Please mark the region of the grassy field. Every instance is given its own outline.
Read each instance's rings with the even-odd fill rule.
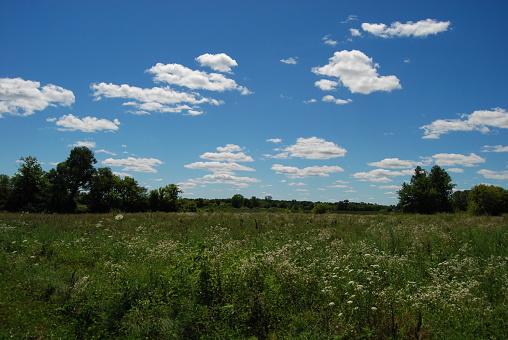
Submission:
[[[465,215],[342,215],[218,213],[140,213],[131,214],[77,215],[0,214],[0,339],[267,339],[508,339],[508,217],[473,217]]]

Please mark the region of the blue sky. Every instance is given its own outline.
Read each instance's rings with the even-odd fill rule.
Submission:
[[[386,204],[397,204],[397,191],[418,164],[428,170],[436,164],[447,170],[460,191],[482,183],[508,187],[508,47],[503,38],[508,30],[508,5],[501,1],[293,1],[19,1],[0,2],[0,145],[0,174],[15,175],[20,157],[35,156],[47,171],[66,158],[74,146],[87,146],[94,151],[99,167],[108,166],[117,174],[132,177],[151,190],[174,182],[184,190],[183,197],[226,198],[235,194],[291,200],[332,201],[350,200]]]

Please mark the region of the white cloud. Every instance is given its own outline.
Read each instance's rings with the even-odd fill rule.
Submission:
[[[425,37],[442,32],[447,31],[450,25],[450,21],[440,22],[433,19],[425,19],[427,20],[422,20],[415,23],[410,21],[404,24],[399,22],[392,23],[390,27],[384,24],[362,23],[361,27],[365,31],[377,36],[385,38],[398,37]]]
[[[326,186],[329,188],[349,188],[349,186],[347,185],[341,184],[338,184],[334,185]]]
[[[288,182],[288,186],[303,186],[308,185],[302,182],[290,182],[289,184]]]
[[[56,104],[64,106],[69,106],[75,102],[75,98],[72,91],[51,84],[41,87],[40,83],[36,81],[26,80],[19,78],[0,78],[0,118],[3,118],[2,114],[8,114],[18,116],[27,116],[31,115],[36,111],[40,111],[45,109],[49,106],[56,106]]]
[[[394,181],[390,177],[413,175],[413,170],[394,171],[383,169],[376,169],[369,172],[359,172],[352,175],[355,178],[361,181],[380,182],[384,183]]]
[[[147,71],[148,72],[154,74],[154,82],[163,82],[188,88],[194,90],[205,90],[222,92],[228,90],[237,90],[244,94],[249,94],[251,93],[246,87],[240,86],[232,79],[226,78],[223,74],[215,73],[208,73],[201,71],[191,69],[179,64],[166,64],[158,63]]]
[[[326,79],[322,79],[320,80],[315,82],[315,86],[319,88],[324,91],[332,91],[336,89],[336,88],[339,84],[338,82]]]
[[[500,145],[493,146],[485,145],[483,148],[482,152],[508,152],[508,146],[504,146]]]
[[[393,190],[400,189],[400,186],[394,185],[385,185],[383,186],[379,186],[378,189],[384,189]]]
[[[214,105],[221,105],[223,102],[210,98],[201,97],[196,93],[177,92],[167,87],[142,88],[131,86],[126,84],[120,85],[101,83],[90,86],[94,91],[93,95],[99,100],[103,98],[120,98],[134,100],[136,102],[127,102],[123,104],[133,106],[144,111],[169,112],[181,112],[184,110],[190,110],[193,108],[183,103],[194,105],[206,103]]]
[[[202,66],[207,66],[211,68],[216,71],[223,72],[231,73],[231,68],[238,66],[237,62],[226,54],[224,53],[214,54],[210,54],[206,53],[196,58],[196,59],[200,64]]]
[[[338,44],[338,41],[336,41],[330,38],[330,35],[327,35],[321,39],[323,40],[325,44],[329,45],[334,46]]]
[[[69,144],[68,146],[71,147],[81,147],[83,146],[89,148],[94,148],[96,147],[96,143],[92,141],[79,141],[73,144]]]
[[[459,165],[463,166],[470,167],[474,166],[479,163],[485,163],[485,159],[473,153],[468,156],[460,154],[454,154],[441,153],[433,155],[432,158],[438,166],[448,166]]]
[[[508,113],[505,109],[495,108],[490,111],[484,110],[475,111],[469,115],[465,114],[461,115],[459,119],[444,119],[437,120],[428,125],[423,126],[419,129],[424,129],[424,136],[421,138],[428,139],[438,139],[440,135],[445,134],[451,131],[479,131],[482,133],[487,133],[491,131],[489,127],[508,129]]]
[[[486,178],[491,179],[504,180],[508,180],[508,171],[495,171],[483,169],[478,171],[477,172],[477,173],[482,175]]]
[[[249,187],[249,183],[261,182],[258,178],[244,177],[240,177],[230,173],[215,173],[207,175],[200,178],[187,180],[191,183],[208,184],[229,184],[237,186],[241,188]]]
[[[224,147],[218,147],[217,149],[218,153],[211,152],[207,152],[201,155],[200,158],[215,161],[238,162],[251,162],[255,160],[253,158],[240,151],[244,149],[244,148],[237,145],[232,144],[228,144]]]
[[[344,171],[341,167],[337,166],[314,166],[303,168],[299,168],[291,166],[284,166],[279,164],[275,164],[270,168],[278,174],[283,174],[289,178],[293,178],[320,177],[328,177],[330,173],[340,172]]]
[[[373,166],[383,168],[395,169],[399,169],[412,168],[418,165],[422,165],[424,164],[420,162],[416,162],[408,160],[401,160],[397,158],[387,158],[377,162],[368,163],[369,166]]]
[[[358,37],[362,36],[362,34],[360,30],[355,28],[352,28],[349,30],[351,34],[351,36]]]
[[[283,59],[279,60],[283,63],[287,64],[291,64],[294,65],[298,63],[298,57],[290,57],[286,59]]]
[[[347,150],[339,146],[332,142],[328,142],[322,138],[314,137],[308,138],[298,138],[296,144],[287,147],[281,150],[283,152],[273,156],[268,156],[272,158],[285,158],[294,157],[306,159],[330,159],[345,156]]]
[[[447,168],[446,170],[447,172],[458,173],[464,173],[464,169],[460,168]]]
[[[213,172],[220,172],[224,173],[225,172],[229,173],[235,171],[255,171],[254,169],[237,163],[231,162],[225,163],[213,161],[211,162],[197,162],[186,165],[183,165],[187,168],[192,169],[198,169],[205,170]]]
[[[344,50],[339,52],[335,52],[333,57],[329,58],[329,62],[326,66],[312,68],[312,72],[316,74],[334,77],[338,78],[343,85],[348,88],[353,93],[369,94],[375,91],[390,91],[401,88],[398,77],[392,75],[388,76],[379,76],[376,70],[378,65],[373,63],[373,60],[360,51],[356,50],[349,51]]]
[[[94,151],[97,153],[104,153],[114,156],[116,156],[116,153],[109,151],[108,151],[104,149],[102,149]]]
[[[315,99],[309,99],[311,100],[303,101],[305,104],[315,103],[318,101]]]
[[[340,105],[351,103],[353,101],[350,99],[345,100],[343,99],[338,99],[331,95],[327,95],[322,98],[322,101],[327,102],[331,102]]]
[[[282,139],[278,138],[274,138],[272,139],[268,139],[265,141],[269,142],[276,143],[281,143],[282,141]]]
[[[216,150],[220,152],[238,152],[243,150],[246,148],[233,144],[226,144],[226,146],[222,147],[217,147]]]
[[[163,162],[157,159],[153,158],[139,158],[130,157],[122,159],[117,159],[109,158],[101,162],[106,166],[123,167],[121,171],[130,171],[150,173],[155,173],[158,171],[153,167],[159,165],[164,164]]]
[[[341,22],[341,23],[345,24],[343,23],[348,23],[352,21],[356,21],[358,20],[358,16],[356,15],[349,15],[347,19],[346,20]]]
[[[74,131],[78,130],[84,132],[95,132],[99,130],[112,131],[118,130],[118,125],[120,125],[120,121],[117,119],[110,121],[106,119],[99,119],[95,117],[85,117],[81,119],[70,114],[61,117],[56,121],[57,129],[61,131]],[[55,120],[49,119],[47,120],[52,122]]]

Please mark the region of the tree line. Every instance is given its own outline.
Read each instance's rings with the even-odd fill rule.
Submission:
[[[452,180],[449,174],[443,169],[436,165],[428,172],[419,166],[416,169],[409,183],[403,183],[401,188],[398,192],[399,201],[398,208],[404,212],[411,213],[429,214],[466,211],[474,215],[500,215],[508,212],[508,190],[501,187],[483,184],[476,185],[469,190],[457,191],[453,191],[455,184],[452,184]]]
[[[94,168],[97,162],[92,151],[86,147],[75,147],[70,152],[68,158],[49,171],[44,171],[35,157],[30,156],[22,158],[18,171],[14,176],[0,175],[0,210],[32,212],[63,213],[85,212],[96,213],[104,213],[112,211],[135,212],[155,211],[172,212],[182,211],[195,212],[199,210],[211,211],[222,210],[251,209],[257,210],[309,212],[318,214],[332,212],[387,212],[398,210],[407,213],[430,214],[448,212],[467,211],[476,215],[500,215],[508,212],[508,191],[500,187],[482,184],[475,186],[470,190],[453,191],[455,185],[447,172],[438,166],[434,166],[429,173],[418,165],[409,183],[403,183],[398,193],[399,202],[396,207],[362,202],[351,202],[347,200],[330,203],[290,200],[275,200],[269,195],[263,199],[255,197],[247,198],[239,193],[228,199],[183,199],[178,195],[182,192],[176,184],[170,184],[150,191],[131,177],[122,178],[114,174],[109,167]]]
[[[76,147],[71,150],[68,158],[46,173],[34,156],[22,157],[18,171],[14,176],[0,175],[0,209],[10,211],[61,213],[73,213],[79,211],[102,213],[114,210],[128,212],[153,211],[164,211],[168,212],[177,211],[180,189],[173,183],[155,190],[150,191],[139,185],[137,181],[130,177],[121,178],[113,173],[109,167],[94,168],[97,162],[92,151],[85,147]]]

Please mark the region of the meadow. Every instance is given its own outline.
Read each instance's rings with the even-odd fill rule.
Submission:
[[[475,217],[461,214],[417,215],[382,214],[373,215],[272,213],[161,213],[57,215],[0,213],[0,339],[319,339],[507,339],[508,334],[508,217]]]

